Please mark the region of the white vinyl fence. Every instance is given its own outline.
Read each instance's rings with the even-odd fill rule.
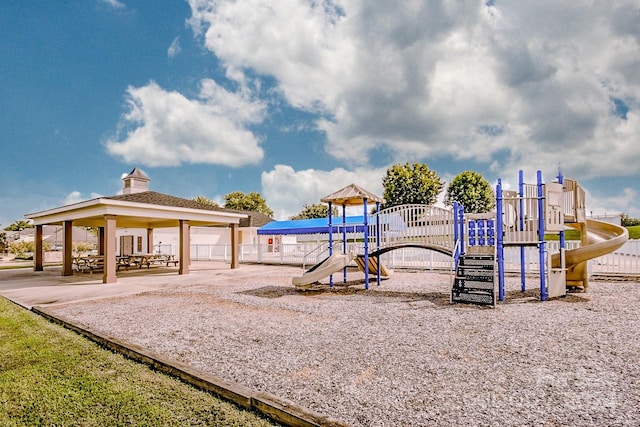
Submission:
[[[326,245],[318,250],[318,243],[299,244],[255,245],[242,243],[239,250],[240,262],[249,263],[296,265],[307,268],[321,261],[328,255]],[[640,275],[640,240],[630,240],[615,252],[589,261],[589,272],[613,275]],[[381,256],[386,267],[431,270],[451,270],[452,262],[450,257],[436,252],[417,248],[405,248],[392,251]],[[231,261],[231,245],[200,245],[191,245],[191,260]],[[505,250],[505,271],[510,272],[520,272],[520,248],[508,246]],[[534,247],[525,247],[525,261],[526,271],[533,273],[538,272],[538,250]],[[178,245],[156,245],[156,250],[163,253],[177,255]],[[558,252],[558,242],[547,242],[547,252],[552,253]],[[357,253],[362,253],[361,243],[348,243],[348,250],[353,250]],[[567,241],[567,250],[579,246],[579,242]]]

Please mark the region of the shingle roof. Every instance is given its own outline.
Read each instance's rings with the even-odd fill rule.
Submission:
[[[241,227],[260,227],[274,220],[260,212],[228,209],[204,203],[152,191],[142,192],[105,197],[105,199],[115,200],[138,203],[153,204],[163,206],[186,208],[223,212],[239,213],[248,215],[248,218],[241,218],[239,225]]]
[[[224,212],[235,212],[230,210],[199,202],[153,191],[144,191],[142,192],[103,197],[105,199],[116,200],[129,202],[151,204],[165,206],[185,208]]]
[[[274,219],[260,212],[254,211],[236,211],[238,212],[247,214],[249,218],[240,219],[239,226],[242,227],[261,227],[265,225],[274,221]]]
[[[329,202],[341,205],[362,205],[365,198],[370,202],[379,202],[383,203],[384,199],[370,192],[355,184],[351,184],[329,195],[322,198],[321,202],[327,203]]]

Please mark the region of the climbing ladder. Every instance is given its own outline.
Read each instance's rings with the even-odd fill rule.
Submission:
[[[495,258],[493,254],[467,253],[460,256],[454,279],[454,283],[451,292],[451,303],[469,303],[495,306],[496,301],[495,282]]]
[[[495,216],[491,214],[470,214],[465,217],[460,206],[454,205],[455,217],[458,221],[456,225],[456,238],[460,240],[460,252],[457,257],[455,272],[450,299],[451,303],[469,303],[495,306],[496,300]]]

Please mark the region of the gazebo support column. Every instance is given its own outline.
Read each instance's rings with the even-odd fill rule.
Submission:
[[[147,231],[147,252],[150,253],[154,253],[154,248],[153,250],[154,243],[153,234],[153,230],[152,228],[148,228]]]
[[[105,245],[104,247],[105,241],[105,228],[103,227],[99,227],[98,230],[98,255],[102,255],[102,257],[105,253]]]
[[[43,271],[43,258],[44,254],[43,249],[43,225],[35,225],[35,240],[34,267],[34,271]]]
[[[104,215],[105,224],[104,225],[104,260],[103,283],[115,283],[117,280],[116,272],[117,268],[116,263],[116,215]]]
[[[68,220],[63,222],[63,255],[62,276],[69,276],[73,275],[72,260],[73,262],[72,250],[73,252],[72,227],[72,221]]]
[[[188,220],[179,220],[180,247],[179,252],[180,259],[179,260],[179,274],[189,274],[190,254],[190,228]]]
[[[238,224],[231,224],[231,269],[237,269],[239,266],[239,239]]]

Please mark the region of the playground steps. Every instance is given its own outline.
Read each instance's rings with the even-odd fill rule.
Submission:
[[[460,257],[451,293],[451,303],[468,303],[495,306],[496,299],[495,284],[495,257],[491,254],[465,254]]]
[[[377,275],[379,266],[380,269],[380,275],[383,277],[389,277],[390,272],[378,257],[370,256],[368,259],[368,273]],[[365,272],[365,263],[363,255],[359,255],[354,259],[360,271]]]

